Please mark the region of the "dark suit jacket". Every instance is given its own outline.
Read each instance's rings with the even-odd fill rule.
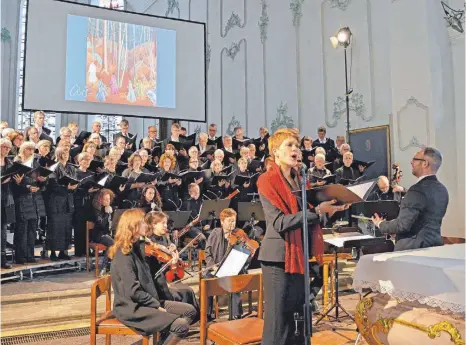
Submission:
[[[391,221],[385,221],[380,224],[381,233],[396,234],[396,239],[395,250],[405,250],[438,246],[443,244],[441,233],[441,224],[447,208],[449,200],[448,192],[446,188],[442,183],[438,181],[436,176],[432,175],[424,178],[409,189],[401,203],[398,217]]]
[[[47,140],[51,142],[51,144],[54,144],[53,140],[50,136],[51,130],[45,127],[42,127],[42,132],[40,136],[39,135],[39,140]],[[28,130],[32,127],[27,127],[24,131],[25,134],[29,133],[28,132]],[[29,140],[29,136],[26,135],[26,139]]]
[[[118,137],[124,137],[127,141],[128,144],[128,137],[123,135],[121,131],[114,135],[114,146],[116,143],[116,141]],[[130,149],[132,152],[136,151],[136,145],[134,142]],[[135,136],[134,135],[128,132],[128,136],[131,137]]]

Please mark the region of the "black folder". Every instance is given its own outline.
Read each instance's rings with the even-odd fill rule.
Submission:
[[[179,174],[179,175],[185,182],[185,183],[189,182],[193,182],[196,179],[203,178],[205,177],[205,173],[202,169],[201,171],[186,171],[182,173]]]
[[[373,165],[376,162],[374,161],[370,161],[368,162],[357,160],[354,159],[352,164],[351,166],[355,169],[359,169],[359,167],[357,166],[361,165],[365,167],[366,169]]]
[[[69,185],[75,185],[80,184],[80,180],[71,177],[67,175],[65,175],[63,176],[57,180],[57,182],[58,184],[63,186],[66,187]]]
[[[17,174],[20,175],[26,174],[32,170],[32,168],[22,164],[18,162],[14,162],[13,165],[4,171],[3,170],[3,174],[1,177],[1,181],[3,181],[9,177],[11,177]]]
[[[361,176],[354,180],[353,179],[349,179],[341,178],[338,183],[345,186],[346,185],[351,185],[356,184],[362,181],[362,180],[365,176],[366,175],[361,175]]]
[[[313,188],[306,190],[307,202],[315,206],[319,205],[321,202],[333,200],[333,199],[337,200],[337,205],[345,204],[350,203],[362,202],[363,200],[356,194],[347,188],[342,185],[338,184],[334,184],[330,185],[325,185],[321,187]],[[301,190],[293,191],[296,195],[301,195]]]
[[[91,133],[92,132],[85,131],[81,131],[78,136],[77,136],[75,141],[74,144],[80,146],[84,146],[84,140],[86,140],[90,137]]]
[[[232,173],[233,169],[233,165],[230,165],[222,169],[220,173],[223,174],[224,174],[228,175]]]
[[[183,149],[183,143],[174,141],[169,141],[169,145],[170,144],[174,146],[176,151],[179,151]]]
[[[225,180],[228,182],[231,180],[231,176],[234,172],[229,173],[231,174],[223,175],[216,175],[211,178],[211,185],[213,185],[218,186],[220,181]]]
[[[213,145],[218,149],[224,148],[223,147],[223,140],[222,135],[214,140],[208,139],[207,141],[207,145]]]
[[[259,173],[257,173],[250,176],[236,175],[235,179],[234,180],[234,184],[240,186],[241,186],[245,183],[249,183],[251,180],[257,176],[258,176]]]
[[[387,200],[385,201],[367,201],[363,202],[353,203],[351,207],[351,214],[356,215],[362,215],[366,217],[372,217],[376,213],[383,218],[387,220],[392,220],[397,218],[399,213],[400,207],[399,202],[392,200]]]
[[[229,159],[230,158],[234,158],[235,160],[237,159],[237,155],[234,153],[228,151],[224,151],[224,165],[226,166],[232,164]]]
[[[41,166],[40,166],[28,172],[27,175],[30,175],[37,174],[37,176],[44,177],[48,177],[51,173],[52,175],[53,171]]]
[[[207,158],[208,155],[212,155],[212,157],[215,151],[215,147],[214,149],[212,146],[208,147],[200,156],[201,157]]]
[[[188,141],[195,142],[197,133],[193,133],[187,136],[181,135],[178,137],[184,141]]]
[[[116,169],[115,169],[117,174],[119,175],[123,174],[121,173],[128,168],[128,163],[122,162],[123,161],[118,161],[117,166],[116,164]]]
[[[259,160],[253,160],[249,163],[248,168],[248,170],[251,172],[256,173],[258,168],[263,168],[264,164],[264,162]]]
[[[139,176],[133,181],[136,183],[150,183],[157,179],[157,175],[149,173],[145,173],[143,172],[139,174]]]
[[[51,166],[57,162],[45,156],[42,157],[41,156],[38,160],[39,165],[46,168]]]
[[[335,175],[327,175],[322,177],[316,176],[318,175],[311,174],[311,176],[319,181],[326,181],[327,184],[334,183],[335,183]]]
[[[244,146],[248,146],[248,145],[253,143],[254,141],[254,139],[245,138],[244,140],[241,140],[234,138],[232,140],[232,146],[233,150],[238,150],[242,147]]]
[[[181,175],[180,177],[179,175],[172,173],[167,172],[162,176],[161,181],[169,181],[167,180],[171,178],[174,179],[181,179]]]
[[[103,161],[95,160],[95,159],[90,162],[89,170],[94,171],[92,172],[97,172],[97,168],[104,169],[104,163]]]
[[[106,181],[105,186],[105,187],[110,189],[114,191],[119,190],[119,187],[122,185],[126,185],[127,181],[128,183],[128,178],[123,177],[116,175],[114,175]]]

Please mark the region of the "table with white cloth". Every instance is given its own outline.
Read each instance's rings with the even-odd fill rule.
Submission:
[[[465,344],[464,338],[465,296],[465,261],[466,247],[464,243],[430,248],[361,256],[353,275],[353,288],[359,292],[369,288],[374,293],[362,298],[358,304],[355,313],[356,323],[360,332],[369,344],[427,345],[432,344]]]

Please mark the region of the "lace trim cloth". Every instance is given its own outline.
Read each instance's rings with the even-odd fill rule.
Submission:
[[[353,280],[353,289],[361,294],[363,288],[368,288],[374,291],[390,295],[394,298],[411,302],[418,302],[421,304],[426,305],[430,307],[436,308],[438,307],[444,311],[448,311],[452,312],[456,314],[465,314],[465,306],[461,304],[457,304],[444,301],[431,296],[425,296],[416,293],[403,291],[398,289],[393,288],[392,283],[385,281],[374,282],[362,280]]]

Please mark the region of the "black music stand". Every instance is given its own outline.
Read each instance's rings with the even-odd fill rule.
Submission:
[[[208,220],[214,220],[218,218],[220,214],[223,209],[228,208],[231,201],[230,199],[221,199],[217,200],[204,200],[202,204],[199,216],[199,220],[201,221]]]
[[[248,234],[249,238],[253,238],[250,233],[254,234],[254,226],[257,221],[265,221],[265,216],[261,202],[238,202],[238,221],[249,221],[251,225],[251,232]]]

